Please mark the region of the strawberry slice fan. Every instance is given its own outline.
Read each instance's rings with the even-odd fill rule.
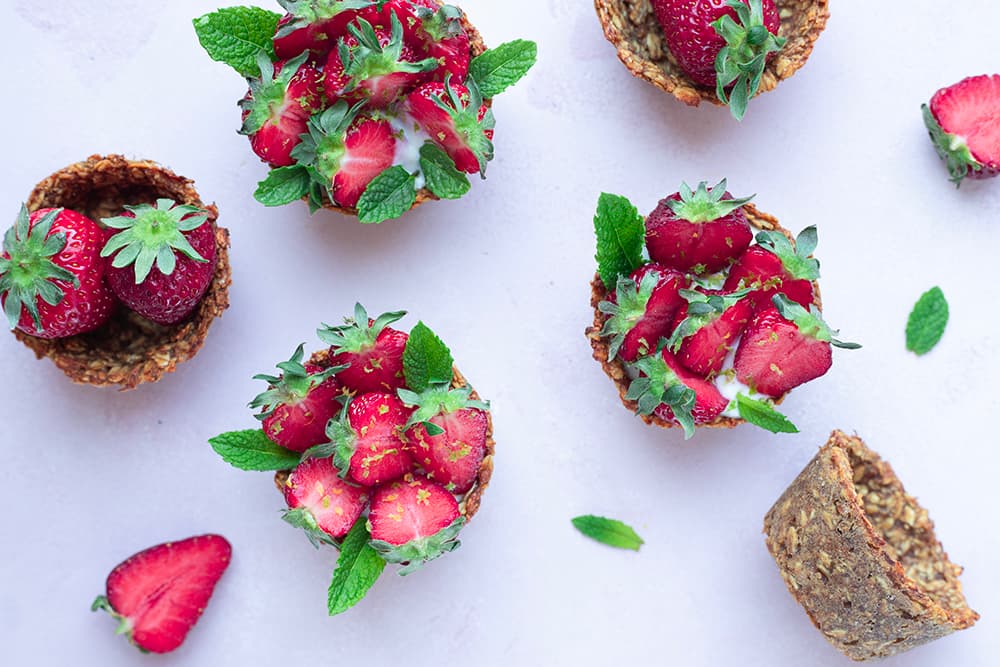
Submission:
[[[268,387],[250,402],[261,427],[225,433],[209,440],[212,447],[225,461],[242,470],[275,471],[275,482],[286,502],[285,521],[304,532],[314,547],[331,546],[341,551],[328,593],[328,613],[340,614],[361,600],[388,564],[397,564],[403,576],[460,546],[459,534],[476,513],[492,476],[494,444],[490,409],[454,365],[450,349],[421,321],[408,332],[391,327],[407,313],[390,311],[372,319],[359,303],[341,326],[322,325],[317,336],[328,346],[306,358],[302,343],[288,360],[276,364],[280,373],[256,375]]]
[[[859,345],[840,341],[822,318],[819,288],[819,262],[812,256],[818,242],[816,227],[807,227],[795,238],[772,216],[759,211],[745,198],[733,198],[724,180],[713,187],[702,181],[693,191],[687,184],[661,201],[645,220],[625,197],[602,193],[595,218],[598,270],[591,284],[594,322],[586,331],[595,358],[618,389],[623,404],[648,423],[667,428],[681,426],[689,439],[699,427],[732,428],[746,421],[772,432],[797,432],[795,425],[775,408],[793,388],[824,375],[832,366],[832,347],[855,349]]]
[[[435,0],[279,0],[285,15],[254,7],[227,7],[193,20],[199,40],[212,59],[228,64],[248,80],[248,91],[239,104],[242,114],[241,134],[246,135],[255,154],[271,168],[267,177],[259,183],[254,197],[265,206],[279,206],[303,199],[313,213],[322,207],[356,217],[361,223],[377,223],[398,217],[429,199],[459,199],[471,189],[468,174],[484,176],[494,153],[493,98],[518,82],[536,62],[536,43],[518,39],[489,50],[462,10]]]

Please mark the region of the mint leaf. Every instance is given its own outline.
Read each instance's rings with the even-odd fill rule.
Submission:
[[[295,165],[272,169],[263,181],[259,182],[258,187],[254,194],[254,198],[263,205],[270,207],[284,205],[308,195],[310,186],[310,176],[307,169],[299,165]]]
[[[469,70],[469,75],[478,86],[483,98],[491,98],[515,84],[526,74],[535,63],[537,58],[537,46],[535,42],[524,40],[515,40],[486,51],[472,60]]]
[[[748,422],[773,433],[799,433],[797,427],[786,417],[777,411],[768,403],[750,398],[742,394],[738,394],[736,400],[740,417]]]
[[[239,469],[251,471],[273,471],[294,468],[300,461],[300,454],[283,448],[274,443],[259,429],[227,432],[210,439],[209,444],[226,462]]]
[[[230,65],[245,77],[255,77],[261,74],[255,57],[262,49],[273,61],[274,57],[273,40],[280,14],[255,7],[231,7],[221,9],[194,19],[193,24],[200,43],[212,59]]]
[[[645,229],[644,220],[627,198],[612,194],[602,193],[599,199],[597,211],[594,220],[595,231],[597,238],[597,251],[598,273],[608,290],[614,290],[619,276],[630,274],[643,263],[642,253],[645,237]]]
[[[603,544],[618,548],[637,551],[644,542],[631,527],[617,520],[591,515],[583,515],[572,519],[572,523],[582,534]]]
[[[379,223],[388,219],[397,218],[410,209],[416,200],[415,177],[403,167],[398,165],[383,171],[370,182],[357,204],[358,218],[361,223]]]
[[[403,354],[404,375],[407,387],[417,393],[424,391],[431,383],[442,382],[450,382],[452,378],[454,360],[447,346],[421,320],[410,332]]]
[[[466,174],[457,169],[454,162],[443,149],[430,142],[426,142],[420,149],[420,166],[425,178],[427,188],[435,195],[443,199],[457,199],[465,195],[469,190],[471,186]]]
[[[365,517],[360,517],[345,537],[342,544],[335,571],[328,592],[328,611],[331,616],[343,613],[361,601],[383,571],[386,563],[369,544],[370,537]]]
[[[919,355],[925,354],[935,347],[942,337],[949,319],[949,307],[942,290],[938,287],[933,287],[920,297],[910,314],[906,328],[906,345],[907,349]]]

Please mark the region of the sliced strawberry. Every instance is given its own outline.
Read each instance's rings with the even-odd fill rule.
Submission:
[[[647,264],[635,271],[630,278],[620,277],[617,287],[610,300],[599,303],[599,310],[608,316],[600,335],[612,337],[609,350],[609,359],[620,358],[627,362],[635,361],[639,357],[657,351],[659,340],[670,335],[676,313],[686,304],[678,291],[688,286],[688,280],[682,273],[657,264]]]
[[[232,550],[227,540],[219,535],[203,535],[152,547],[132,556],[114,568],[107,579],[106,596],[98,596],[91,610],[103,609],[120,621],[118,634],[125,634],[134,645],[146,652],[167,653],[179,647],[202,614],[211,597],[217,582],[229,565]]]
[[[1000,116],[1000,74],[970,77],[936,92],[928,105],[922,105],[924,120],[938,153],[946,162],[952,181],[958,185],[965,177],[980,178],[995,176],[1000,172],[1000,125],[997,121]]]
[[[639,359],[632,367],[638,376],[629,387],[626,398],[637,402],[639,414],[647,415],[654,414],[660,418],[680,424],[684,429],[686,439],[694,435],[695,425],[714,421],[728,406],[729,402],[712,383],[684,368],[665,347],[660,354]]]
[[[379,392],[371,392],[349,401],[339,420],[333,420],[328,424],[327,433],[331,441],[329,447],[323,446],[322,453],[333,452],[333,463],[341,472],[342,476],[365,486],[374,486],[398,479],[411,469],[413,461],[404,435],[411,412],[396,396]]]
[[[303,365],[304,345],[300,345],[289,360],[277,365],[283,373],[277,377],[265,374],[255,375],[254,379],[267,381],[269,385],[268,390],[256,396],[250,404],[253,409],[262,408],[262,412],[256,416],[262,423],[263,429],[268,438],[277,444],[292,451],[303,452],[312,447],[326,442],[326,425],[340,411],[341,405],[336,399],[341,392],[340,386],[333,375],[344,367],[333,367],[325,369],[310,363]]]
[[[359,11],[374,5],[374,0],[277,0],[287,13],[280,19],[273,42],[276,56],[280,59],[290,59],[308,51],[316,55],[325,55],[336,47],[338,39],[345,34],[347,25],[358,16]]]
[[[288,476],[284,489],[284,496],[289,509],[283,518],[294,526],[304,528],[314,544],[329,543],[331,537],[336,539],[344,537],[366,508],[369,497],[369,490],[346,481],[340,477],[340,472],[333,464],[330,458],[311,458],[303,461]]]
[[[758,246],[750,247],[731,268],[724,286],[725,291],[730,292],[746,288],[754,290],[750,297],[756,309],[767,309],[774,294],[784,294],[804,307],[808,307],[814,301],[813,281],[819,278],[819,262],[811,257],[817,243],[816,227],[810,225],[800,233],[794,245],[779,231],[763,231],[757,234]]]
[[[373,494],[368,523],[372,540],[371,545],[387,562],[405,564],[399,573],[404,575],[416,570],[423,564],[459,547],[457,536],[465,522],[455,497],[441,486],[423,477],[408,475],[403,479],[380,487]]]
[[[459,171],[485,174],[486,165],[493,157],[493,130],[495,123],[492,112],[484,102],[476,86],[467,87],[449,78],[445,83],[433,82],[422,85],[407,96],[407,110],[416,122],[452,159]]]
[[[257,58],[263,76],[249,79],[250,89],[240,104],[242,110],[243,124],[240,133],[248,136],[253,150],[264,161],[275,167],[294,165],[295,161],[291,156],[291,152],[301,141],[300,136],[307,131],[307,124],[312,113],[319,110],[322,104],[321,72],[306,61],[307,55],[303,54],[292,60],[271,64],[267,57],[262,54]]]
[[[679,363],[699,376],[710,379],[719,373],[728,354],[745,330],[753,313],[753,307],[746,290],[730,294],[714,291],[704,292],[684,290],[680,294],[688,300],[687,315],[674,331],[669,344],[670,349],[676,353]]]
[[[734,199],[726,189],[725,178],[718,185],[708,190],[706,182],[701,182],[694,192],[683,182],[680,191],[662,200],[646,220],[646,244],[651,260],[681,271],[699,273],[715,273],[727,267],[747,249],[754,237],[742,207],[753,198]]]
[[[405,311],[384,313],[372,321],[361,304],[356,304],[354,317],[345,319],[345,325],[333,327],[326,324],[316,332],[321,340],[330,346],[330,363],[335,366],[347,366],[337,374],[338,381],[354,393],[383,392],[392,392],[404,386],[403,357],[408,335],[388,326],[405,316]]]

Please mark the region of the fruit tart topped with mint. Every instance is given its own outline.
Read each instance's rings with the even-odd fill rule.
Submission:
[[[841,342],[823,319],[818,289],[819,263],[812,255],[818,241],[815,227],[806,227],[795,240],[771,217],[749,204],[750,198],[733,198],[723,181],[711,189],[704,181],[693,190],[684,183],[679,191],[663,199],[645,221],[626,198],[602,193],[595,218],[598,272],[592,283],[593,326],[587,330],[596,358],[618,387],[622,402],[648,422],[667,428],[680,425],[689,439],[698,426],[732,427],[747,421],[773,432],[797,432],[796,426],[775,408],[791,389],[825,374],[832,366],[832,347],[857,348],[857,344]]]
[[[253,151],[273,169],[254,192],[257,200],[269,207],[306,199],[312,212],[322,207],[357,216],[360,222],[375,223],[398,217],[426,199],[460,199],[471,187],[468,174],[484,175],[494,155],[492,98],[520,80],[536,61],[536,44],[519,39],[488,50],[460,8],[431,0],[279,0],[285,15],[254,7],[224,8],[194,20],[200,42],[212,58],[231,65],[248,80],[248,91],[239,104],[242,114],[241,134],[248,136]]]

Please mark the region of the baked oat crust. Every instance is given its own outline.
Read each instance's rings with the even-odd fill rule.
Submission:
[[[906,491],[889,464],[868,448],[860,438],[834,430],[829,440],[768,512],[763,523],[767,547],[775,560],[788,589],[829,642],[853,660],[864,661],[894,655],[974,624],[980,615],[968,607],[958,578],[963,569],[950,562],[934,532],[934,527],[926,511]]]

